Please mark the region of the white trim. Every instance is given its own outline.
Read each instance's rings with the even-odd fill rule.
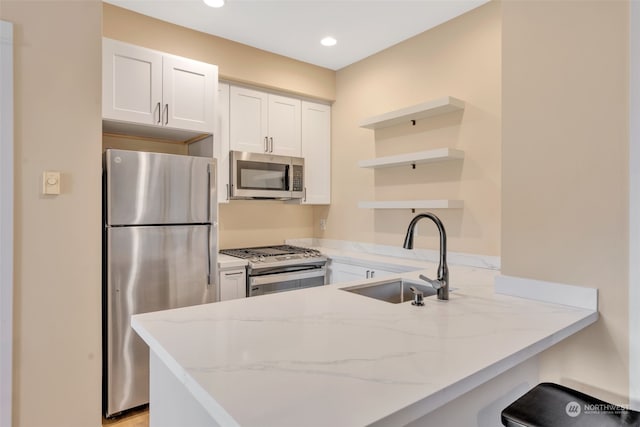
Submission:
[[[560,304],[573,307],[597,311],[598,305],[598,296],[597,289],[537,280],[523,278],[510,276],[501,275],[496,276],[494,286],[496,293],[545,302]]]
[[[12,345],[13,267],[13,96],[13,25],[5,21],[0,21],[0,427],[11,427],[12,423]]]
[[[640,117],[640,2],[632,0],[629,4],[629,163],[629,304],[629,406],[636,410],[640,410]]]

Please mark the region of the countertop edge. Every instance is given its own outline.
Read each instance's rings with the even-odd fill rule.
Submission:
[[[169,353],[143,326],[139,324],[137,319],[138,315],[131,316],[131,326],[161,361],[165,364],[167,368],[176,378],[194,397],[203,408],[219,425],[233,427],[240,427],[240,425],[222,406],[187,373],[186,369],[179,364]]]
[[[483,369],[476,372],[465,378],[442,389],[407,407],[401,409],[371,424],[376,427],[402,425],[412,422],[478,387],[514,367],[537,355],[563,340],[596,322],[599,317],[598,311],[593,311],[583,318],[537,342]]]

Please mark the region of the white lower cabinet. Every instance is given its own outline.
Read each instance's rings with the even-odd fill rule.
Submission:
[[[225,270],[220,270],[220,301],[224,301],[246,297],[246,270],[243,266],[242,268],[237,268]]]
[[[398,272],[389,271],[380,269],[373,266],[367,266],[331,261],[329,265],[329,284],[342,283],[350,281],[374,278],[383,278],[398,274]]]

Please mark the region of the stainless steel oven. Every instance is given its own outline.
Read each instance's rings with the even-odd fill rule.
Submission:
[[[254,296],[325,285],[326,269],[326,260],[322,261],[303,262],[298,264],[278,267],[258,268],[248,267],[247,276],[248,285],[247,294],[249,297]]]
[[[222,250],[221,253],[246,259],[248,260],[247,273],[247,293],[248,297],[325,285],[326,283],[326,266],[327,258],[316,250],[287,245]]]

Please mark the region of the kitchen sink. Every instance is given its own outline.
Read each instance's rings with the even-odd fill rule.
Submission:
[[[414,297],[409,287],[413,287],[417,290],[422,292],[424,297],[436,295],[436,290],[432,287],[417,281],[411,281],[403,279],[391,279],[389,280],[381,281],[342,288],[342,290],[372,298],[391,303],[402,303],[408,301],[412,301]]]

